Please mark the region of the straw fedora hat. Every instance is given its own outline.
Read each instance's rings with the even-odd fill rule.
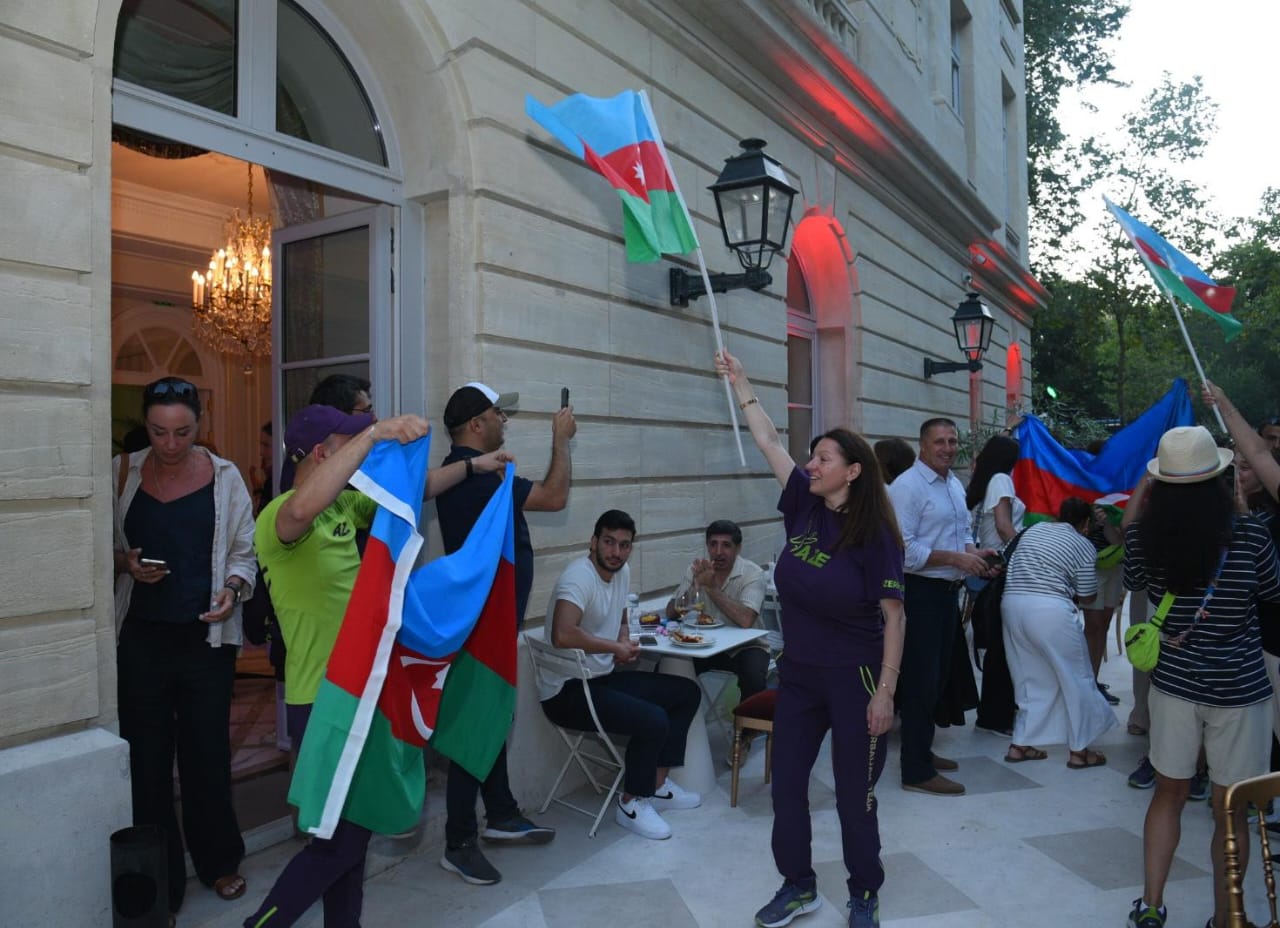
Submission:
[[[1190,483],[1206,481],[1221,474],[1233,461],[1233,451],[1226,449],[1218,448],[1210,432],[1202,426],[1184,426],[1171,429],[1165,432],[1159,442],[1157,456],[1148,462],[1147,471],[1157,480],[1168,483]]]

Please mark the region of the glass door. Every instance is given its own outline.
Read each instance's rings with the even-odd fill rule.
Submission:
[[[392,368],[392,207],[375,206],[312,222],[291,225],[277,231],[273,238],[274,315],[273,320],[274,421],[282,423],[307,404],[314,386],[330,374],[345,373],[371,381],[371,398],[384,415],[392,414],[391,384],[396,382]],[[277,487],[281,461],[278,453],[274,464]],[[278,449],[283,426],[276,432]]]

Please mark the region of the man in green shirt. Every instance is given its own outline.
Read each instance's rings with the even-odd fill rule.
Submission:
[[[284,433],[287,466],[295,470],[292,488],[266,506],[257,518],[255,544],[286,643],[286,709],[295,749],[299,751],[311,709],[353,589],[360,562],[355,530],[369,527],[377,504],[347,485],[377,441],[395,440],[406,444],[428,435],[430,424],[411,414],[375,422],[372,414],[347,414],[331,406],[311,405],[294,414]],[[315,838],[291,860],[258,910],[244,922],[245,928],[281,928],[292,924],[323,896],[327,924],[358,924],[362,905],[365,855],[371,832],[343,818],[330,839]],[[428,499],[458,483],[471,473],[497,471],[514,458],[506,451],[497,451],[429,471],[425,494]]]

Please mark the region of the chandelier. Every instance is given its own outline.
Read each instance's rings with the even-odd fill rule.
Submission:
[[[270,244],[272,230],[270,217],[255,218],[253,211],[253,186],[252,165],[248,165],[248,215],[242,218],[238,208],[226,221],[227,243],[212,255],[206,272],[192,272],[193,331],[196,337],[211,348],[223,354],[265,358],[271,355],[271,332],[272,280]]]

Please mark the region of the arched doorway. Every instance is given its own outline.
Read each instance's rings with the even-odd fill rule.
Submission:
[[[392,336],[397,311],[392,281],[401,274],[421,279],[421,266],[401,267],[392,247],[394,231],[417,206],[404,202],[397,141],[365,55],[337,19],[315,0],[124,0],[120,7],[113,58],[112,233],[113,375],[120,413],[139,408],[134,393],[154,378],[173,373],[197,383],[209,412],[201,432],[248,477],[258,461],[258,432],[265,421],[279,421],[307,402],[312,384],[336,369],[369,377],[387,412],[399,406]],[[237,810],[250,850],[292,835],[285,799],[288,761],[277,732],[276,683],[264,650],[246,646],[237,664],[236,705],[232,714],[233,781]],[[192,316],[197,297],[191,273],[204,271],[228,239],[234,209],[244,213],[250,204],[270,219],[271,317],[270,354],[256,355],[218,339],[203,343]]]

